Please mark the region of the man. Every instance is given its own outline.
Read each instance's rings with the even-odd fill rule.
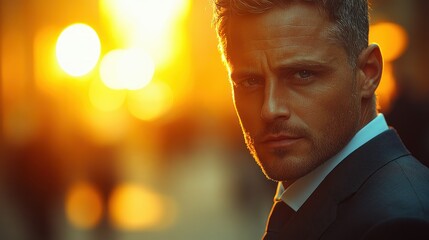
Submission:
[[[248,148],[266,176],[279,184],[274,204],[263,239],[389,239],[416,238],[429,239],[429,170],[419,163],[405,148],[394,130],[389,129],[382,114],[377,114],[375,94],[382,72],[382,56],[379,46],[372,44],[368,45],[368,4],[366,0],[216,0],[214,19],[222,53],[232,84],[234,102]]]

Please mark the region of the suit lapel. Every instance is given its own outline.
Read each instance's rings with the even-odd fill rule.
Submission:
[[[386,164],[402,156],[410,154],[401,141],[395,131],[391,129],[382,133],[356,150],[347,157],[327,176],[304,204],[285,226],[283,227],[281,235],[288,239],[318,239],[328,227],[335,219],[338,204],[356,192],[365,181],[375,172]]]

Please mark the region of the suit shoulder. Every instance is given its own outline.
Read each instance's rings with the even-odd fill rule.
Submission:
[[[395,216],[407,216],[415,214],[429,216],[429,169],[413,157],[409,155],[407,155],[390,162],[379,169],[369,177],[355,194],[356,204],[362,203],[364,207],[375,210],[375,213],[385,214],[387,215],[392,214]]]
[[[429,168],[424,165],[412,156],[408,155],[410,156],[406,156],[399,158],[392,162],[392,164],[397,164],[400,168],[402,174],[407,177],[407,178],[412,185],[420,185],[429,186]]]
[[[369,237],[378,236],[386,230],[400,225],[407,226],[417,223],[423,224],[425,229],[429,229],[429,195],[429,170],[410,155],[406,155],[392,161],[384,165],[370,175],[362,184],[358,190],[338,204],[335,221],[330,226],[325,233],[326,239],[353,239],[360,238],[363,234],[369,230],[368,235],[369,239],[378,239]],[[404,229],[404,235],[408,230],[412,232],[412,228]],[[377,238],[380,239],[390,239],[388,238]]]
[[[374,176],[375,181],[381,182],[385,186],[391,186],[386,191],[394,191],[398,193],[394,196],[398,197],[403,196],[407,202],[414,198],[417,205],[421,206],[424,212],[429,216],[429,170],[426,166],[422,164],[412,156],[408,155],[397,159],[388,164],[377,172]]]

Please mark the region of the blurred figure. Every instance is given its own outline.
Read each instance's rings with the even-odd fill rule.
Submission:
[[[429,213],[423,209],[429,209],[429,170],[409,153],[394,130],[389,128],[382,114],[377,113],[375,92],[381,79],[382,67],[382,56],[379,46],[375,44],[368,45],[368,2],[361,0],[335,1],[292,1],[282,0],[262,1],[252,0],[246,1],[216,0],[215,5],[215,22],[223,57],[227,66],[233,90],[234,102],[248,148],[267,177],[279,183],[274,204],[263,239],[397,239],[421,237],[429,237]]]

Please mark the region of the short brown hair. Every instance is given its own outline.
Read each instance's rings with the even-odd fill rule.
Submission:
[[[293,1],[299,1],[312,2],[324,12],[325,12],[331,21],[335,23],[334,29],[331,29],[332,37],[342,45],[346,51],[348,55],[350,63],[355,66],[360,52],[368,46],[369,19],[368,12],[368,0],[214,0],[214,22],[219,41],[219,48],[223,54],[224,60],[228,60],[227,52],[228,30],[228,24],[230,17],[238,15],[246,15],[263,13],[277,7],[281,7]]]

